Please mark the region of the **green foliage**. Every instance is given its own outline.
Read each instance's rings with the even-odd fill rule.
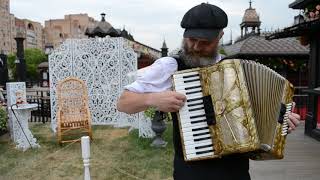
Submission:
[[[4,108],[3,109],[0,105],[0,131],[5,131],[7,128],[7,122],[8,118],[7,113]]]
[[[150,107],[144,111],[145,116],[151,118],[149,119],[153,119],[153,118],[155,114],[156,109],[154,107]]]
[[[227,55],[224,49],[222,47],[219,51],[220,54]]]
[[[16,55],[14,54],[8,54],[8,68],[11,72],[13,76],[14,79],[17,79],[16,66],[14,62],[16,58]]]
[[[149,119],[153,119],[155,114],[156,108],[152,107],[150,107],[144,111],[145,116],[151,118]],[[166,119],[167,121],[171,121],[172,120],[171,113],[166,113]]]
[[[41,63],[47,61],[47,57],[44,53],[44,52],[39,49],[33,48],[28,48],[30,49],[26,49],[24,53],[25,54],[25,58],[27,70],[27,79],[34,80],[38,79],[38,77],[37,66]],[[8,57],[8,65],[13,75],[13,76],[15,80],[17,76],[16,73],[16,66],[15,62],[16,56],[15,54],[9,54]]]

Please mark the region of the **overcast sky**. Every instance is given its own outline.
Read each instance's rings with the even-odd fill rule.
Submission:
[[[192,7],[203,2],[208,2],[216,5],[224,9],[228,16],[229,20],[228,26],[225,30],[224,41],[230,40],[230,32],[232,29],[233,39],[239,36],[241,31],[239,25],[241,23],[242,17],[245,11],[249,6],[249,0],[211,0],[207,1],[195,0],[108,0],[11,0],[11,4],[10,11],[18,18],[26,18],[44,24],[44,20],[55,19],[63,19],[66,14],[86,13],[97,20],[100,20],[100,13],[105,11],[107,21],[116,28],[121,28],[125,27],[134,37],[138,41],[157,49],[160,49],[164,38],[170,51],[180,46],[183,30],[180,26],[180,22],[185,12]],[[293,17],[300,12],[288,8],[288,4],[292,3],[295,0],[254,0],[252,5],[257,11],[262,22],[261,30],[273,30],[291,25],[293,22]]]

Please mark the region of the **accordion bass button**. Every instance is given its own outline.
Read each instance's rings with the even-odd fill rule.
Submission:
[[[272,149],[270,145],[266,144],[261,144],[261,145],[260,147],[263,151],[268,152]]]

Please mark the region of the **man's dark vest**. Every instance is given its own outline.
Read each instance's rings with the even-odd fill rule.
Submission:
[[[172,117],[173,125],[173,138],[175,154],[174,161],[174,179],[177,180],[204,180],[208,179],[213,180],[238,180],[247,180],[251,178],[248,172],[249,168],[249,160],[246,156],[237,154],[217,159],[206,160],[190,162],[185,162],[183,156],[180,133],[178,122],[177,113],[171,113]],[[184,64],[182,60],[178,57],[174,57],[177,61],[179,72],[180,70],[191,69]]]

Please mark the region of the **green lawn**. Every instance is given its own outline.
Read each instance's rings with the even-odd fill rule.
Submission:
[[[168,142],[168,147],[161,149],[157,149],[150,147],[151,139],[146,139],[138,138],[138,131],[135,130],[129,133],[127,129],[120,129],[107,126],[93,126],[93,136],[94,140],[91,144],[91,153],[90,168],[91,178],[95,180],[106,179],[150,179],[154,180],[161,179],[172,179],[172,160],[173,156],[172,135],[171,137],[172,127],[169,123],[168,127],[164,135],[164,139]],[[80,143],[66,144],[59,146],[56,141],[56,137],[51,132],[49,124],[33,124],[31,129],[42,148],[29,150],[23,152],[15,149],[15,145],[9,139],[8,135],[4,135],[0,137],[0,180],[27,179],[37,180],[58,179],[67,179],[74,180],[83,179],[83,165],[81,155]]]

